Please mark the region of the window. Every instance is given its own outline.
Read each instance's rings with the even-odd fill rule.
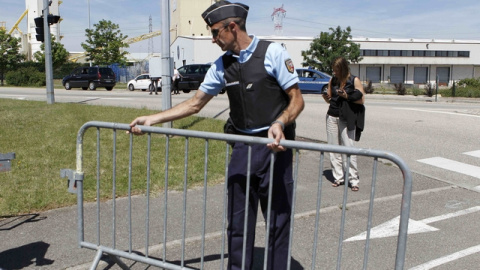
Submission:
[[[435,57],[435,51],[425,51],[425,56],[428,57]]]
[[[361,56],[377,56],[384,57],[382,56],[401,57],[441,57],[470,57],[470,51],[446,51],[424,50],[370,50],[366,49],[360,51]]]
[[[390,56],[401,56],[402,51],[398,50],[390,50],[389,53]]]
[[[436,51],[436,52],[435,56],[438,57],[447,57],[447,51]]]
[[[412,55],[412,50],[403,50],[402,52],[402,56],[411,57]]]
[[[377,53],[378,56],[388,56],[388,50],[378,50]]]
[[[425,51],[421,50],[417,50],[413,51],[413,56],[419,56],[423,57],[425,55]]]

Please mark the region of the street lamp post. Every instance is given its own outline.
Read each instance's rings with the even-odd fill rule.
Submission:
[[[90,16],[90,0],[87,0],[88,12],[88,27],[89,31],[91,29]],[[90,67],[92,66],[92,62],[90,59],[89,63]]]

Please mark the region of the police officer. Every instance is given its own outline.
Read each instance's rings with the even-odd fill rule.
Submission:
[[[249,7],[240,3],[231,3],[227,1],[219,1],[210,6],[202,15],[212,34],[212,42],[217,44],[226,53],[215,61],[207,73],[203,82],[193,97],[168,110],[156,114],[138,117],[130,123],[132,134],[143,134],[138,125],[152,125],[175,120],[197,113],[216,95],[225,88],[230,104],[230,118],[226,125],[226,133],[273,138],[273,142],[266,145],[253,145],[251,152],[250,177],[250,190],[247,223],[248,228],[245,264],[245,269],[251,269],[253,265],[253,258],[256,216],[259,202],[265,218],[267,214],[267,209],[271,151],[274,151],[273,188],[268,254],[268,269],[287,269],[291,207],[293,189],[292,166],[292,151],[281,145],[281,140],[295,138],[295,120],[305,106],[298,84],[298,79],[292,61],[284,48],[279,44],[260,40],[255,36],[249,36],[245,28]],[[248,145],[235,142],[228,170],[228,269],[242,269],[246,190]]]

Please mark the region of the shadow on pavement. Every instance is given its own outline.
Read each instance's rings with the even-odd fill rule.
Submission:
[[[4,251],[0,253],[0,269],[20,269],[28,267],[32,265],[38,266],[51,265],[55,261],[45,258],[45,255],[50,245],[42,241],[40,241]]]

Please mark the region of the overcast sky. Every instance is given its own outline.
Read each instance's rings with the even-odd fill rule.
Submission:
[[[274,26],[271,16],[275,8],[283,7],[286,11],[286,15],[283,21],[283,36],[317,37],[320,32],[330,32],[329,28],[339,26],[343,29],[350,25],[353,37],[437,39],[480,40],[480,0],[366,0],[292,0],[288,1],[266,0],[245,0],[239,1],[250,6],[250,10],[247,22],[247,29],[249,34],[262,35],[275,35]],[[92,26],[102,19],[109,20],[119,25],[123,34],[132,37],[138,36],[149,32],[149,16],[152,15],[152,25],[153,31],[161,30],[160,7],[160,0],[64,0],[60,7],[60,14],[63,19],[61,26],[61,32],[64,37],[62,42],[67,50],[73,52],[82,51],[80,43],[85,41],[85,30],[88,26],[88,2],[90,2],[90,22]],[[1,0],[0,21],[6,21],[7,31],[11,28],[25,10],[25,0]],[[148,52],[148,41],[143,41],[131,45],[130,52]],[[156,37],[154,41],[154,52],[160,52],[160,38]],[[26,18],[20,23],[20,29],[25,32],[27,27]]]

